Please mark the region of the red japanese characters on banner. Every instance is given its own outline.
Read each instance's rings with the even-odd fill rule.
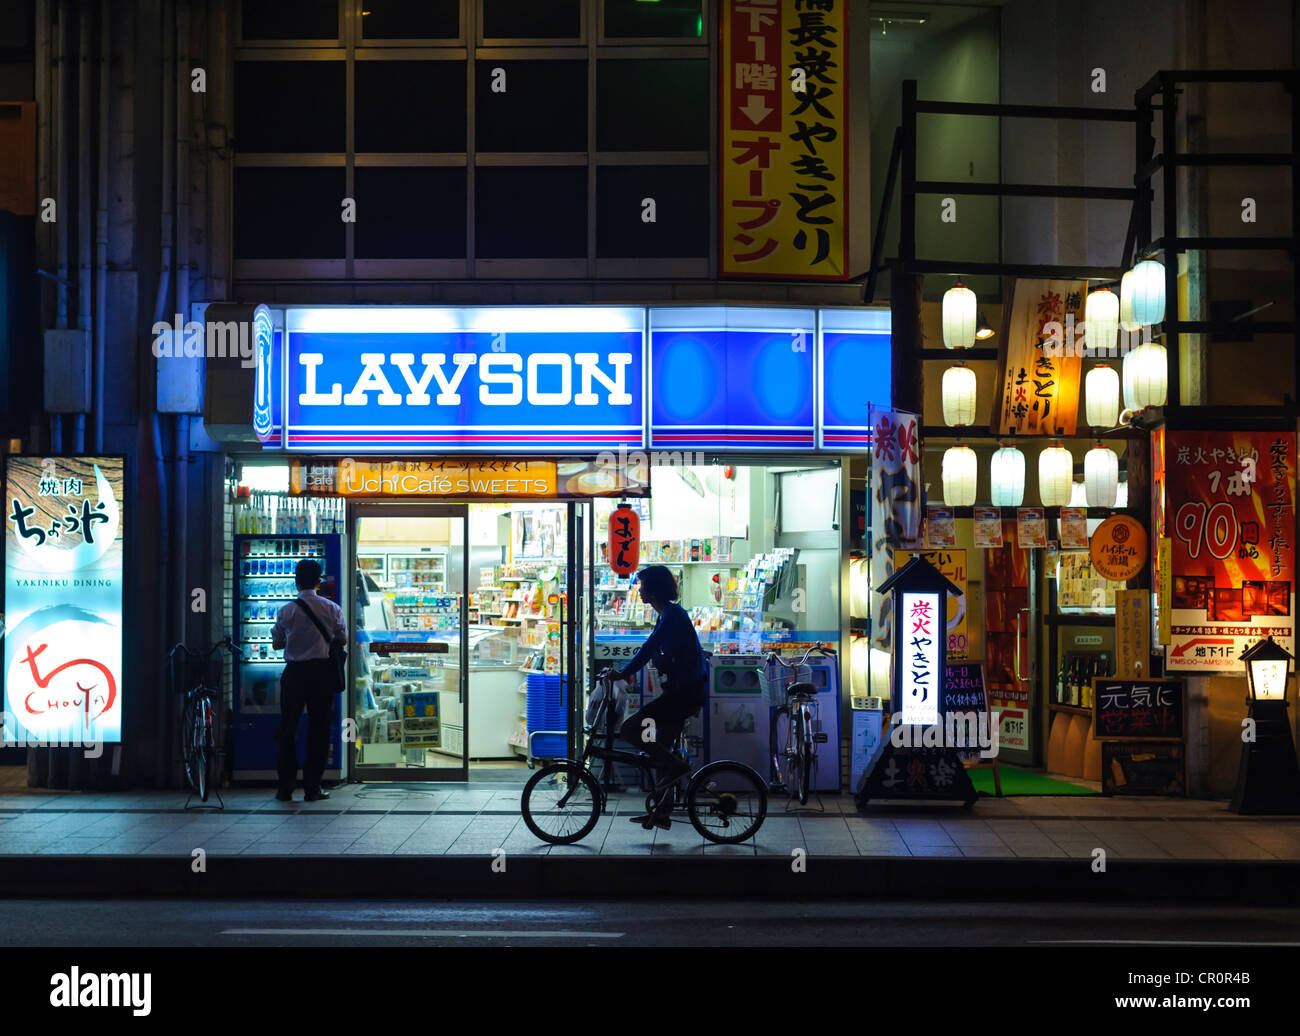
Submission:
[[[1171,633],[1167,665],[1169,669],[1242,672],[1240,656],[1244,648],[1269,635],[1294,654],[1296,433],[1290,432],[1202,432],[1167,430],[1164,454],[1167,508],[1165,527],[1172,542]]]
[[[608,556],[611,569],[620,576],[628,576],[637,569],[640,553],[640,517],[632,508],[625,504],[620,504],[611,514],[609,524]]]
[[[847,20],[848,0],[723,0],[719,6],[720,272],[723,276],[842,279],[848,276]]]

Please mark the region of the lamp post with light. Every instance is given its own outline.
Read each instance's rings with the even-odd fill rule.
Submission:
[[[1300,770],[1287,715],[1291,655],[1270,637],[1255,644],[1243,652],[1241,659],[1245,665],[1249,691],[1249,717],[1254,739],[1244,739],[1238,778],[1230,808],[1235,812],[1246,814],[1281,814],[1300,813]]]

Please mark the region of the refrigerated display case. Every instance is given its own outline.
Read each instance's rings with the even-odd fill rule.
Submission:
[[[297,595],[293,572],[298,561],[309,557],[323,566],[320,594],[342,604],[341,538],[338,534],[314,535],[271,534],[234,536],[234,610],[235,638],[245,655],[235,668],[233,692],[234,732],[233,780],[269,780],[277,777],[280,712],[280,677],[284,664],[282,653],[271,646],[272,631],[279,609]],[[332,715],[325,780],[340,780],[346,768],[342,748],[341,697]],[[297,739],[300,763],[305,749],[306,722],[301,723]]]
[[[431,549],[426,551],[412,552],[387,552],[387,580],[393,588],[411,587],[424,589],[445,590],[447,585],[447,553],[445,549]]]

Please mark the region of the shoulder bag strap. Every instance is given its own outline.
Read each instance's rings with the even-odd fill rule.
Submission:
[[[295,598],[293,602],[300,606],[320,633],[326,642],[327,648],[331,646],[333,642],[332,638],[328,635],[323,625],[310,607],[300,598]]]

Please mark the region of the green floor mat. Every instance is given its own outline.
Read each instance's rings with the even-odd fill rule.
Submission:
[[[1090,788],[1046,776],[1038,772],[1002,764],[1000,770],[1003,796],[1036,795],[1095,795],[1100,794]],[[995,794],[994,777],[992,768],[969,770],[969,776],[976,790],[991,796]]]

